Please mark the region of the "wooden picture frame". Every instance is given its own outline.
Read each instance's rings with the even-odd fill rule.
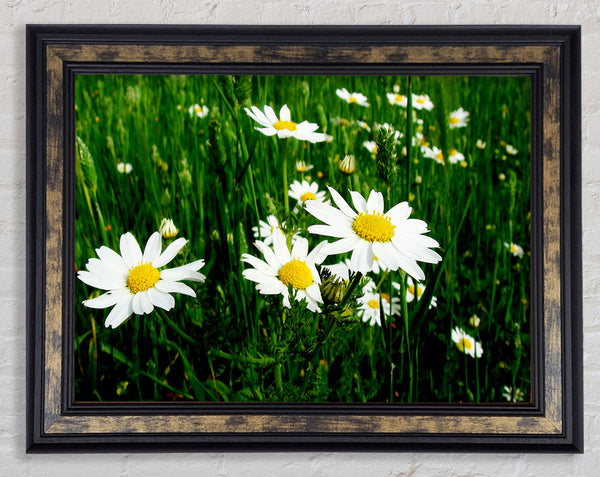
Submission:
[[[289,27],[285,26],[120,26],[28,25],[27,30],[27,452],[103,451],[312,450],[583,452],[583,439],[581,247],[580,28],[576,26]],[[192,73],[201,71],[205,74],[283,73],[316,72],[334,74],[475,75],[518,75],[531,77],[532,142],[531,147],[531,340],[532,402],[521,404],[386,404],[200,403],[76,403],[74,397],[73,341],[74,151],[74,75],[78,73]]]

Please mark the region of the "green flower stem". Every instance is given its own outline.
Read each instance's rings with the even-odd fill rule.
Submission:
[[[411,78],[409,75],[407,78],[407,111],[406,134],[406,149],[407,153],[406,172],[406,200],[408,203],[410,194],[411,160],[412,134],[412,106],[411,83]]]
[[[289,199],[288,194],[288,156],[288,139],[286,138],[281,140],[281,154],[283,157],[283,191],[284,197],[285,215],[287,221],[290,215]]]
[[[410,347],[409,326],[409,321],[408,308],[406,298],[406,274],[402,272],[401,289],[401,301],[402,313],[404,320],[405,334],[406,348],[408,360],[409,372],[409,389],[407,399],[408,402],[412,402],[413,390],[413,382],[414,378],[413,373],[413,369],[412,356]]]

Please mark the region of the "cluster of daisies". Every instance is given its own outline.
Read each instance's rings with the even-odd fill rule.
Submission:
[[[242,272],[245,278],[257,283],[256,288],[263,295],[283,295],[283,305],[289,308],[291,299],[306,300],[308,310],[319,312],[324,301],[320,289],[321,279],[317,269],[327,257],[350,253],[350,257],[340,263],[326,266],[340,281],[347,282],[352,272],[359,272],[363,275],[389,270],[403,270],[416,280],[425,280],[425,275],[417,262],[436,263],[442,259],[432,248],[440,247],[438,242],[425,234],[429,231],[424,221],[409,218],[412,211],[407,202],[398,203],[386,211],[382,193],[372,190],[367,198],[356,191],[349,191],[353,207],[332,187],[320,191],[317,183],[297,180],[290,185],[288,196],[296,201],[294,214],[304,210],[320,222],[309,226],[307,230],[311,236],[322,236],[338,239],[330,243],[325,239],[310,251],[308,239],[295,233],[288,242],[285,232],[286,226],[272,214],[253,229],[256,249],[262,254],[261,258],[247,253],[242,255],[242,261],[250,266]],[[285,104],[277,115],[271,106],[265,106],[262,111],[256,107],[246,108],[247,114],[259,124],[255,129],[268,136],[277,136],[282,139],[291,137],[315,143],[326,140],[325,134],[317,132],[318,124],[292,121],[290,109]],[[364,322],[380,325],[381,305],[386,316],[399,312],[399,299],[378,293],[373,279],[366,279],[359,310]],[[336,92],[340,98],[362,106],[369,106],[364,96],[343,89]],[[425,287],[410,280],[407,289],[407,300],[419,299]],[[349,156],[340,164],[340,170],[351,171],[354,159]],[[313,167],[300,162],[295,168],[301,173]],[[395,284],[397,290],[401,285]]]

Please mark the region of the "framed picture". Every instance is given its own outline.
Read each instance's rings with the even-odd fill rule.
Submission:
[[[582,380],[580,140],[580,28],[575,26],[335,27],[145,26],[29,26],[27,30],[27,294],[27,451],[274,450],[406,450],[582,452]]]

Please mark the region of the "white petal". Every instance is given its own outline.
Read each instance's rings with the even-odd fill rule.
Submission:
[[[331,237],[340,238],[347,237],[350,231],[342,229],[338,227],[334,227],[329,225],[313,225],[308,227],[309,233],[323,235]]]
[[[273,246],[275,255],[282,264],[288,263],[292,259],[289,250],[287,246],[286,240],[284,235],[275,234],[273,237]]]
[[[255,245],[263,254],[267,263],[270,267],[274,269],[275,273],[280,269],[283,264],[275,255],[272,249],[266,245],[266,243],[260,241],[256,241]],[[276,234],[273,234],[271,238],[273,239]]]
[[[154,308],[152,304],[149,300],[147,296],[147,291],[137,292],[133,297],[132,302],[132,307],[133,313],[140,315],[145,314],[151,313]]]
[[[130,268],[137,266],[142,260],[142,252],[139,245],[133,235],[129,231],[121,236],[120,241],[120,247],[121,255],[126,265]]]
[[[355,235],[347,237],[327,245],[323,249],[322,253],[329,255],[345,253],[350,251],[359,245],[363,241]]]
[[[305,260],[307,256],[308,252],[308,240],[304,238],[300,237],[293,246],[291,253],[292,258],[296,258],[301,260]]]
[[[278,134],[278,130],[274,128],[271,126],[262,128],[255,127],[255,129],[259,131],[263,134],[268,136],[272,136]]]
[[[350,228],[353,221],[357,214],[355,214],[350,218],[341,211],[327,204],[312,200],[314,201],[307,201],[305,205],[305,210],[318,219],[327,224],[335,227]]]
[[[158,258],[152,261],[152,265],[157,268],[164,266],[170,262],[188,242],[185,238],[182,237],[177,239],[171,243],[167,247]]]
[[[82,281],[88,285],[93,287],[105,290],[114,290],[124,288],[126,284],[122,277],[116,276],[102,276],[91,273],[87,271],[78,271],[77,277]]]
[[[274,276],[277,272],[265,262],[256,257],[245,253],[246,254],[242,254],[241,260],[246,263],[248,263],[264,274]]]
[[[371,212],[383,213],[384,209],[384,202],[382,193],[372,190],[367,201],[367,210]]]
[[[281,121],[291,121],[291,114],[289,109],[285,103],[281,108],[280,111],[279,115]]]
[[[318,264],[322,263],[322,261],[328,256],[325,252],[326,246],[327,248],[328,242],[326,241],[322,241],[308,254],[306,258],[307,262]]]
[[[161,279],[172,281],[187,280],[201,282],[205,282],[205,276],[202,274],[195,271],[203,265],[204,261],[199,259],[198,261],[178,267],[173,268],[160,271],[160,275]],[[200,264],[197,262],[201,262]]]
[[[155,261],[159,256],[161,251],[162,245],[161,235],[160,232],[154,232],[150,237],[147,242],[143,254],[142,261],[146,263],[151,263]]]
[[[319,286],[317,284],[313,284],[308,287],[305,290],[306,295],[310,298],[319,303],[323,303],[323,300],[321,295]]]
[[[402,202],[397,204],[388,211],[386,215],[390,217],[393,224],[397,225],[405,221],[409,217],[411,212],[412,212],[412,208],[408,204],[408,202]]]
[[[264,108],[265,115],[266,117],[269,121],[271,125],[279,121],[272,107],[266,105]]]
[[[173,297],[167,293],[160,292],[160,291],[153,287],[153,288],[148,289],[148,297],[150,301],[153,305],[168,311],[174,307],[175,301]]]
[[[371,269],[374,261],[372,246],[371,242],[364,241],[360,241],[358,245],[355,247],[351,257],[351,268],[364,274],[368,273]]]
[[[350,191],[351,196],[353,201],[353,204],[356,210],[363,213],[367,210],[367,202],[364,198],[359,192],[355,191]]]
[[[129,295],[131,297],[116,304],[107,317],[105,321],[105,326],[115,328],[124,322],[133,312],[132,307],[133,295]]]
[[[128,289],[121,289],[107,292],[95,298],[83,301],[82,304],[87,307],[96,309],[100,309],[109,307],[115,305],[121,301],[130,299],[131,294]]]
[[[122,266],[116,267],[110,262],[105,260],[90,258],[86,265],[86,269],[91,273],[97,276],[113,279],[119,279],[125,282],[129,272],[122,260],[121,261]]]
[[[351,218],[355,218],[357,214],[350,207],[347,203],[342,197],[336,190],[329,186],[328,187],[331,195],[335,203],[342,212],[346,215]]]
[[[101,260],[106,262],[115,268],[120,270],[124,273],[128,273],[128,268],[123,259],[119,254],[106,246],[103,246],[95,250],[97,254]]]
[[[158,290],[164,293],[171,293],[171,292],[183,294],[188,295],[192,297],[196,297],[194,290],[190,287],[182,283],[173,281],[165,280],[161,279],[154,285]]]

